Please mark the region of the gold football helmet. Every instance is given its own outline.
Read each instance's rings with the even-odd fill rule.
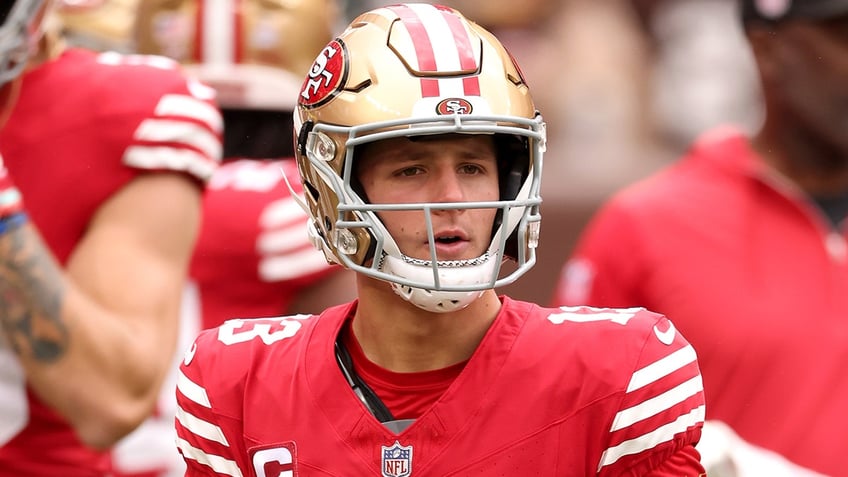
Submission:
[[[70,45],[83,47],[98,51],[115,51],[128,53],[133,51],[133,31],[136,12],[139,0],[58,0],[57,12],[61,22],[62,34]]]
[[[293,111],[301,81],[316,55],[331,37],[338,15],[335,0],[227,0],[214,2],[198,0],[141,0],[136,23],[136,48],[138,53],[163,55],[174,59],[185,65],[187,70],[217,90],[219,104],[224,108],[257,109]]]
[[[431,4],[403,4],[378,8],[358,16],[343,33],[324,48],[313,63],[302,86],[295,115],[296,157],[306,191],[305,201],[311,217],[310,230],[314,242],[330,260],[361,273],[390,282],[396,293],[423,309],[439,312],[461,309],[480,296],[484,290],[511,283],[535,264],[540,222],[540,178],[546,141],[544,121],[536,110],[527,84],[513,58],[494,36],[453,9]],[[451,134],[493,134],[498,148],[501,196],[497,202],[397,204],[368,204],[358,192],[352,165],[357,145],[400,136]],[[430,210],[495,208],[499,211],[488,252],[472,260],[440,261],[432,250],[430,260],[419,260],[404,255],[378,218],[384,210],[422,210],[428,223]],[[515,260],[518,266],[502,277],[501,267],[507,257]],[[428,226],[430,243],[435,243],[432,226]]]

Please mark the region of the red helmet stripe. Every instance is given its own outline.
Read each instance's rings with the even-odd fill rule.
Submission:
[[[203,19],[205,14],[206,4],[206,0],[201,0],[197,2],[197,10],[195,18],[195,22],[194,37],[192,57],[193,62],[199,63],[202,62],[203,56],[203,38],[205,33],[204,28],[204,23]]]
[[[244,0],[234,0],[234,9],[232,17],[233,25],[232,30],[233,34],[232,43],[232,50],[233,62],[240,64],[244,61],[244,52],[242,39],[243,35],[245,18],[244,13]]]
[[[419,70],[426,72],[434,72],[438,71],[433,47],[428,34],[420,18],[412,9],[405,5],[396,5],[388,7],[398,15],[409,33],[417,56]],[[440,90],[438,80],[434,79],[422,78],[421,81],[422,96],[427,97],[435,97],[439,96]]]

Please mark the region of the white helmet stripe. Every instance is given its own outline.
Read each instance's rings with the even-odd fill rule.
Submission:
[[[238,0],[204,0],[199,4],[201,20],[199,35],[201,50],[200,61],[207,64],[226,65],[234,64],[236,58],[236,41],[235,34],[238,30],[237,25],[231,24],[237,21],[237,6]]]
[[[451,14],[449,10],[442,6],[437,7],[441,12],[443,17],[449,26],[452,34],[459,58],[460,67],[463,69],[471,69],[478,70],[480,66],[475,56],[473,47],[468,32],[458,17]],[[464,95],[472,95],[479,96],[480,92],[479,77],[475,75],[474,76],[462,78]]]

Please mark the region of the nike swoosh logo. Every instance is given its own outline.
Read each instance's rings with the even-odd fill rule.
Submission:
[[[185,352],[183,362],[185,366],[189,365],[193,359],[195,355],[197,347],[196,343],[193,343],[191,348]]]
[[[669,326],[667,330],[662,332],[658,329],[656,325],[652,328],[655,334],[660,342],[666,345],[671,345],[674,340],[676,332],[675,328],[672,322],[669,321]]]

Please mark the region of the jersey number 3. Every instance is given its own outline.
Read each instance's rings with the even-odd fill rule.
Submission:
[[[312,315],[293,315],[284,317],[252,320],[235,319],[227,321],[219,327],[218,340],[227,345],[231,345],[246,342],[258,337],[267,345],[294,336],[302,326],[301,320],[308,318]]]

